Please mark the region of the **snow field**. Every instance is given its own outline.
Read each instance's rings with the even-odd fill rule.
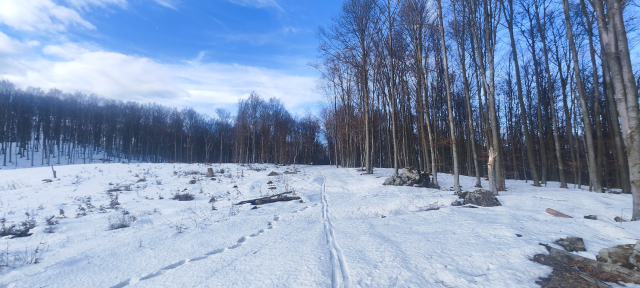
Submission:
[[[475,209],[449,206],[456,197],[452,192],[433,189],[381,186],[384,179],[393,173],[391,169],[375,169],[374,175],[362,175],[354,169],[319,166],[298,166],[299,173],[282,175],[290,166],[261,165],[245,166],[230,164],[208,166],[196,164],[87,164],[55,167],[59,178],[50,183],[41,181],[52,177],[51,167],[0,170],[0,213],[9,223],[18,224],[30,213],[38,223],[31,237],[0,239],[0,251],[11,256],[33,250],[42,242],[39,263],[24,265],[11,261],[0,272],[0,287],[398,287],[539,287],[534,282],[550,273],[551,268],[529,261],[535,254],[547,252],[539,243],[551,244],[558,238],[570,236],[584,237],[587,251],[578,254],[594,259],[600,248],[632,243],[640,239],[640,224],[636,222],[619,223],[612,221],[615,216],[630,218],[631,196],[593,193],[576,189],[559,189],[553,181],[546,187],[533,187],[523,181],[507,181],[508,190],[497,196],[504,206]],[[286,186],[292,187],[305,203],[295,201],[270,203],[253,210],[251,205],[231,206],[239,201],[284,191]],[[130,184],[130,191],[117,192],[122,209],[100,213],[96,207],[109,204],[110,198],[106,190]],[[124,208],[138,219],[128,228],[108,230],[109,220],[120,215]],[[47,233],[44,217],[57,214],[63,208],[66,216],[53,229],[54,233]],[[87,195],[96,209],[76,219],[77,205],[86,206]],[[192,172],[206,173],[207,167],[226,170],[214,180]],[[177,192],[194,194],[194,201],[178,201],[169,199]],[[552,208],[575,217],[571,219],[553,217],[544,211]],[[475,178],[461,177],[463,189],[472,190]],[[440,185],[452,186],[452,176],[439,173]],[[597,221],[582,219],[588,214],[598,214]],[[217,198],[214,211],[208,202],[213,195]],[[441,206],[439,210],[425,211],[429,204]],[[269,191],[267,181],[273,181],[278,189]],[[279,172],[281,176],[266,176],[271,171]],[[188,184],[195,176],[197,184]]]

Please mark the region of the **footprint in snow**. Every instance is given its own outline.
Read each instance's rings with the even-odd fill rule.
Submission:
[[[206,256],[199,256],[201,257],[197,257],[195,258],[189,259],[189,262],[194,262],[206,259],[208,257]]]
[[[182,260],[173,264],[167,266],[155,272],[142,277],[138,278],[136,282],[142,281],[157,277],[163,275],[166,271],[175,269],[189,262],[194,262],[206,259],[210,256],[221,253],[227,250],[234,249],[239,247],[246,243],[249,238],[258,236],[266,232],[266,229],[262,229],[257,232],[248,236],[244,236],[238,239],[236,244],[226,248],[217,249],[213,251],[207,253],[203,256],[197,257],[190,259],[186,260]],[[130,285],[133,278],[129,278],[109,288],[122,288]],[[272,221],[280,221],[281,217],[277,214]],[[268,222],[268,229],[273,229],[273,222]],[[303,210],[309,207],[305,207]]]
[[[141,281],[149,279],[162,275],[165,272],[163,271],[157,271],[157,272],[150,274],[146,276],[140,278],[139,281]]]
[[[205,255],[208,256],[218,254],[224,252],[226,248],[221,248],[223,249],[218,249],[211,252],[206,253]]]
[[[127,279],[115,285],[110,287],[111,288],[121,288],[126,286],[130,284],[131,280],[132,279]]]
[[[171,270],[176,268],[186,263],[187,261],[188,260],[183,260],[178,262],[167,266],[161,269],[162,270],[166,271],[167,270]]]

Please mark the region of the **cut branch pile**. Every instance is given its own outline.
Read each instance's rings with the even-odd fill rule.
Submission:
[[[291,194],[294,192],[283,192],[285,193],[281,193],[269,196],[253,199],[242,201],[235,204],[236,205],[248,204],[255,205],[261,205],[269,203],[277,202],[286,201],[300,200],[301,198],[297,196],[289,196],[286,194]]]

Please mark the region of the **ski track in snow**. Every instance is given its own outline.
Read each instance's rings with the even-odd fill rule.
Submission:
[[[326,189],[326,178],[323,174],[322,179],[322,197],[324,228],[330,250],[330,259],[332,267],[332,287],[336,288],[340,285],[339,274],[342,274],[342,286],[346,288],[350,287],[350,280],[346,263],[341,249],[338,244],[330,217],[329,205],[327,200]]]

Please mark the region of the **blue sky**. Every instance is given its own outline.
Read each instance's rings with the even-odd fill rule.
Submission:
[[[169,106],[190,107],[213,116],[215,108],[224,107],[234,111],[238,99],[246,98],[253,89],[265,98],[279,97],[292,112],[302,114],[309,110],[316,111],[323,97],[314,90],[318,73],[308,66],[307,62],[316,61],[317,34],[318,27],[327,25],[339,11],[342,1],[250,0],[222,0],[200,1],[178,0],[0,0],[0,78],[11,80],[21,88],[33,86],[47,90],[54,87],[67,92],[77,91],[125,101],[156,102]]]

